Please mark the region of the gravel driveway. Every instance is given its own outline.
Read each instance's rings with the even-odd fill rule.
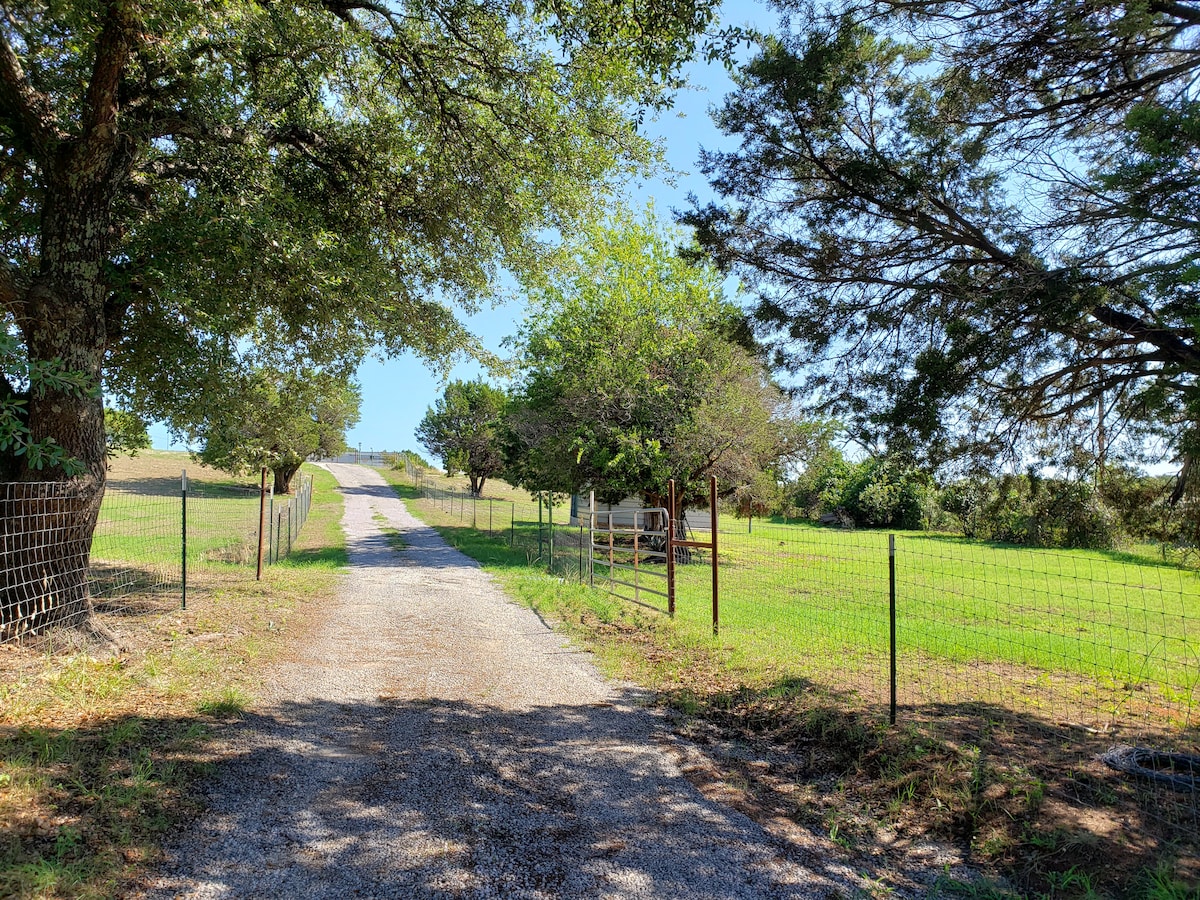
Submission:
[[[855,895],[855,877],[842,866],[786,846],[741,814],[705,799],[680,772],[681,748],[657,715],[638,706],[636,694],[606,681],[533,613],[509,602],[476,563],[447,546],[433,530],[411,517],[376,471],[357,466],[329,465],[344,493],[351,569],[313,638],[271,671],[260,707],[231,738],[232,751],[208,785],[211,808],[168,851],[168,862],[148,883],[142,897],[229,897],[800,898]],[[407,548],[394,551],[379,530],[380,518],[402,532]]]

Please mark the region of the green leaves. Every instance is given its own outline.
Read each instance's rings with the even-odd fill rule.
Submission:
[[[56,0],[10,4],[0,29],[0,178],[0,247],[11,271],[0,272],[0,299],[9,322],[27,330],[47,321],[73,321],[67,357],[104,358],[105,388],[145,417],[166,419],[182,431],[203,420],[207,394],[238,378],[244,356],[345,372],[374,347],[387,354],[411,350],[444,370],[463,354],[487,357],[457,318],[491,294],[501,267],[527,275],[545,264],[548,236],[569,228],[595,208],[615,177],[653,165],[656,152],[635,127],[642,110],[667,106],[681,66],[714,13],[715,0],[523,2],[487,0],[336,0],[120,3]]]
[[[190,444],[200,444],[196,457],[206,464],[237,474],[265,467],[277,472],[289,472],[288,477],[306,459],[338,455],[346,450],[345,431],[359,420],[360,389],[344,374],[307,367],[283,369],[272,366],[248,367],[239,378],[208,394],[207,412],[182,432]]]
[[[416,431],[417,440],[435,456],[441,458],[448,476],[460,471],[468,474],[474,494],[479,495],[487,479],[500,474],[504,469],[500,433],[508,401],[506,393],[481,381],[455,380],[447,385],[442,396],[426,413]]]
[[[666,231],[650,213],[640,221],[624,210],[574,244],[558,272],[529,286],[533,311],[522,328],[518,348],[524,371],[509,419],[510,443],[507,449],[511,474],[525,487],[566,492],[594,489],[603,501],[639,495],[661,502],[669,479],[676,478],[682,497],[694,501],[710,474],[718,474],[729,488],[777,462],[786,451],[784,404],[780,392],[767,380],[759,360],[730,337],[742,336],[740,310],[724,299],[721,276],[712,268],[687,262],[674,251],[683,234]]]
[[[21,460],[28,469],[39,472],[56,469],[67,475],[77,475],[84,471],[83,463],[69,455],[53,437],[35,439],[28,422],[28,401],[30,396],[44,397],[48,391],[80,398],[94,396],[97,388],[93,380],[82,373],[69,371],[60,359],[30,362],[20,342],[9,332],[0,335],[0,369],[5,380],[0,386],[0,454]]]
[[[1096,436],[1095,409],[1111,417],[1109,434],[1132,422],[1181,433],[1200,385],[1200,347],[1191,318],[1200,304],[1192,279],[1200,202],[1194,90],[1200,21],[1184,7],[1045,1],[971,9],[947,0],[911,3],[876,0],[854,10],[784,3],[799,25],[763,39],[716,118],[724,131],[741,139],[737,151],[704,154],[701,165],[724,201],[684,215],[710,259],[739,275],[760,299],[756,313],[785,365],[803,374],[811,408],[843,417],[860,443],[920,454],[936,465],[967,454],[981,459],[1060,442],[1060,451]],[[1137,399],[1154,384],[1174,397],[1154,409]],[[1122,452],[1141,454],[1144,430]]]

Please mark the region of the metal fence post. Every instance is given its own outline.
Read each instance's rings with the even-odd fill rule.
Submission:
[[[594,535],[596,515],[595,508],[595,493],[594,490],[589,493],[588,530],[588,572],[589,586],[594,588],[594,553],[595,549],[594,542]]]
[[[675,588],[675,571],[676,563],[675,556],[676,552],[674,542],[675,524],[674,520],[676,504],[676,492],[675,481],[672,477],[668,482],[668,504],[666,529],[667,577],[668,613],[673,618],[675,614],[676,605]]]
[[[181,475],[181,609],[187,609],[187,500],[188,480],[185,468]]]
[[[554,553],[554,530],[553,511],[552,492],[547,492],[547,508],[548,530],[548,572],[552,573],[553,569]]]
[[[256,580],[261,580],[263,567],[265,522],[266,512],[266,482],[267,470],[264,466],[261,470],[260,497],[260,508],[257,549]]]
[[[515,501],[511,501],[510,535],[510,548],[515,547]]]
[[[543,528],[542,497],[542,492],[538,491],[538,560],[542,560],[543,546],[543,536],[542,532]]]
[[[274,508],[274,504],[273,483],[270,488],[268,516],[269,516],[268,533],[268,564],[274,564],[277,560],[276,535],[276,526]]]
[[[896,722],[897,710],[897,643],[896,620],[896,584],[895,561],[895,534],[888,534],[889,563],[889,612],[890,634],[890,691],[889,724],[894,726]]]
[[[717,480],[715,476],[710,476],[710,511],[711,533],[712,573],[712,611],[713,635],[717,636],[719,632],[719,573],[718,550],[718,519],[717,496]]]

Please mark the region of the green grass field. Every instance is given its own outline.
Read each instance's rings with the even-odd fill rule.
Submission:
[[[1033,549],[977,542],[944,533],[896,532],[897,701],[908,706],[986,702],[1098,728],[1131,721],[1147,726],[1196,725],[1200,706],[1200,579],[1196,572],[1131,552]],[[746,670],[797,671],[879,705],[889,693],[889,568],[887,532],[842,530],[779,520],[745,520],[723,515],[719,519],[720,642]],[[490,528],[497,541],[525,549],[527,561],[548,565],[548,526],[543,526],[538,554],[537,506],[526,493],[492,480],[480,501],[446,498],[419,501],[422,515],[437,526]],[[692,641],[712,641],[711,574],[707,552],[677,570],[676,628]],[[555,571],[578,579],[577,530],[567,526],[569,506],[563,501],[555,506]],[[643,564],[642,583],[661,590],[663,565]],[[463,490],[464,483],[434,476],[426,481],[439,488]],[[643,592],[639,600],[666,612],[666,600]],[[604,588],[608,569],[599,558],[595,565],[597,587]]]
[[[1116,553],[1028,549],[981,543],[939,534],[896,533],[896,626],[900,703],[951,702],[963,699],[1042,707],[1099,728],[1125,716],[1195,725],[1200,681],[1200,584],[1197,573]],[[803,660],[805,670],[881,699],[888,689],[889,587],[887,534],[877,532],[847,532],[804,524],[755,523],[753,534],[724,519],[720,536],[720,638],[748,657]],[[710,574],[706,565],[680,566],[676,618],[697,634],[711,629]]]

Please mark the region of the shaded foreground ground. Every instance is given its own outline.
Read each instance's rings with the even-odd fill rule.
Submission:
[[[798,844],[777,839],[740,813],[699,793],[682,772],[703,767],[693,747],[670,737],[661,720],[638,704],[638,696],[600,680],[587,659],[572,651],[532,613],[508,602],[475,565],[410,516],[378,475],[358,466],[330,466],[343,486],[352,572],[314,637],[275,669],[266,686],[267,702],[230,735],[209,787],[210,811],[168,849],[168,864],[144,885],[144,896],[243,897],[293,896],[720,897],[829,897],[854,895],[868,882],[841,863],[829,844],[811,837]],[[381,526],[399,532],[406,547],[399,552]],[[912,873],[914,883],[939,873]]]

